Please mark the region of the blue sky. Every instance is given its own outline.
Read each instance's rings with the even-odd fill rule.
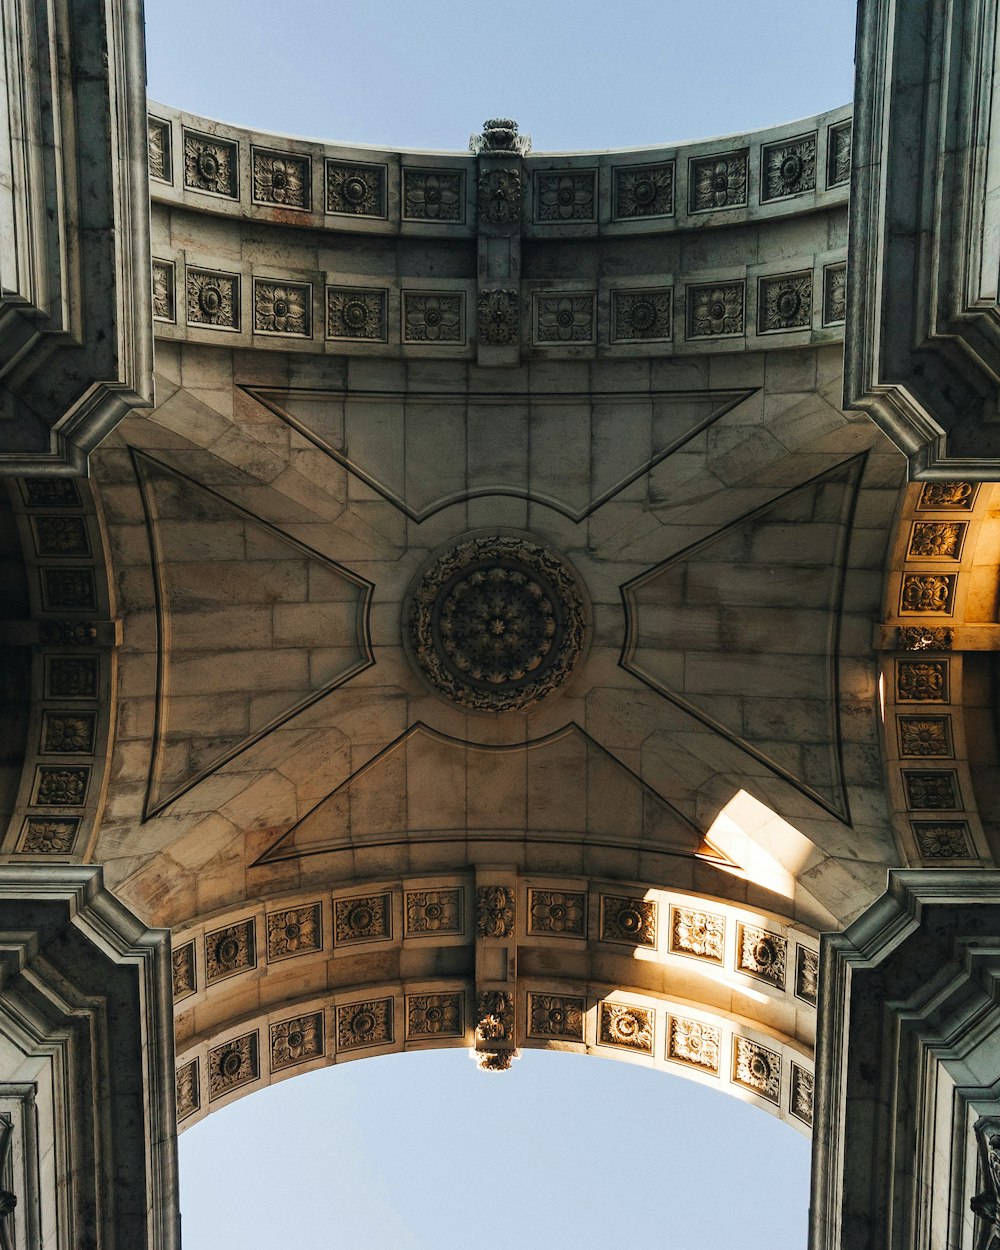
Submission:
[[[295,1078],[215,1113],[180,1139],[184,1250],[271,1250],[278,1245],[452,1250],[487,1241],[551,1250],[590,1250],[626,1234],[654,1246],[738,1245],[741,1250],[804,1249],[810,1151],[806,1140],[765,1113],[700,1085],[628,1065],[574,1055],[528,1052],[507,1075],[481,1074],[463,1050],[365,1060]],[[616,4],[563,0],[368,1],[146,0],[149,94],[156,100],[213,117],[287,134],[388,146],[462,149],[487,116],[513,115],[539,151],[665,144],[788,121],[849,102],[853,78],[854,0],[629,0]]]

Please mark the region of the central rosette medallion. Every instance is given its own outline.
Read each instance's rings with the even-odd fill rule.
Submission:
[[[439,691],[465,706],[481,710],[500,711],[524,707],[544,697],[567,678],[583,647],[586,616],[579,584],[564,560],[551,550],[516,536],[471,537],[439,556],[420,576],[411,595],[408,622],[410,647],[421,671]]]

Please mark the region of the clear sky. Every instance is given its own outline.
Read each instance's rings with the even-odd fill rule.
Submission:
[[[494,1242],[536,1250],[589,1250],[625,1240],[655,1247],[739,1246],[741,1250],[805,1250],[809,1159],[806,1139],[764,1112],[689,1081],[590,1057],[529,1052],[506,1075],[481,1074],[463,1050],[364,1060],[286,1081],[210,1116],[180,1139],[184,1250],[274,1250],[275,1246],[356,1247],[378,1250],[451,1250]],[[801,117],[849,102],[853,80],[854,0],[441,0],[146,0],[149,95],[157,100],[204,115],[281,133],[386,146],[462,149],[487,116],[511,115],[532,135],[536,151],[652,145],[747,130]]]

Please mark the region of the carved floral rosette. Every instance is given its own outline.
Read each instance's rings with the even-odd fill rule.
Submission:
[[[584,646],[585,612],[580,586],[566,565],[554,552],[519,537],[506,535],[470,538],[441,555],[420,577],[411,596],[408,617],[409,644],[418,667],[438,692],[467,707],[487,711],[502,711],[524,707],[544,698],[567,679]]]

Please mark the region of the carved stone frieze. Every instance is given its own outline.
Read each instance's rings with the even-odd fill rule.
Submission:
[[[567,679],[583,647],[585,624],[583,602],[575,579],[562,559],[548,549],[514,536],[471,538],[446,552],[421,574],[410,600],[409,641],[417,666],[436,689],[454,701],[479,710],[501,711],[528,706],[551,693]]]
[[[907,558],[947,558],[956,560],[960,558],[967,524],[963,522],[929,521],[927,522],[915,522],[912,527],[909,546],[907,553]]]
[[[951,755],[950,731],[950,719],[945,716],[927,716],[923,717],[901,716],[897,718],[899,732],[900,754],[904,757],[947,757]]]
[[[978,489],[978,484],[966,481],[932,481],[923,483],[917,505],[918,510],[929,511],[942,511],[953,510],[970,511],[974,506]]]
[[[323,942],[322,929],[322,908],[319,902],[266,914],[267,944],[267,957],[270,962],[322,949]]]
[[[460,293],[430,293],[405,291],[403,295],[403,341],[409,343],[428,344],[463,343],[465,339],[464,314],[464,296]]]
[[[486,346],[505,346],[515,344],[519,342],[520,304],[519,292],[515,289],[485,288],[479,292],[477,308],[478,342]]]
[[[408,220],[425,221],[460,222],[464,217],[463,173],[440,170],[425,170],[404,168],[402,176],[403,182],[403,217]]]
[[[99,658],[95,656],[80,656],[78,657],[49,657],[46,667],[46,692],[48,697],[64,698],[97,699],[99,684]]]
[[[572,294],[537,295],[535,301],[535,339],[539,344],[559,343],[588,343],[594,341],[595,327],[595,297],[592,293]]]
[[[504,168],[492,166],[481,171],[477,185],[478,211],[480,221],[495,226],[513,227],[519,223],[521,215],[522,191],[521,175],[519,169],[511,167]]]
[[[414,994],[406,996],[406,1033],[408,1038],[461,1037],[464,1032],[464,995],[458,991],[445,993]]]
[[[94,609],[96,605],[96,590],[93,571],[89,568],[45,568],[41,570],[42,580],[42,598],[45,609],[49,611],[57,611],[63,609]]]
[[[848,121],[829,127],[828,144],[827,187],[832,187],[844,184],[850,181],[852,145],[852,122]]]
[[[614,170],[614,217],[621,219],[667,216],[674,213],[674,192],[675,170],[674,163],[670,161],[660,165],[633,166],[618,168]]]
[[[190,131],[184,130],[184,183],[187,188],[236,199],[238,193],[238,149],[235,143]]]
[[[817,138],[815,134],[764,146],[761,154],[762,174],[761,200],[765,202],[814,190],[816,186],[816,164]]]
[[[668,1020],[667,1039],[667,1058],[696,1067],[701,1070],[718,1074],[720,1066],[721,1032],[717,1027],[681,1017],[670,1016]]]
[[[382,218],[386,216],[386,167],[379,165],[358,165],[332,161],[326,163],[326,193],[325,200],[326,212],[330,214]]]
[[[745,284],[741,281],[728,283],[699,286],[688,286],[687,291],[687,337],[691,339],[743,335],[744,328]]]
[[[278,205],[285,208],[309,209],[311,205],[310,184],[310,163],[308,158],[256,148],[252,152],[252,198],[259,203]]]
[[[601,940],[622,942],[655,948],[657,940],[657,905],[655,901],[626,896],[601,895]]]
[[[757,926],[739,923],[737,927],[737,969],[779,989],[784,989],[786,971],[787,939]]]
[[[962,805],[958,789],[957,777],[954,770],[942,770],[922,772],[903,770],[903,778],[908,806],[914,810],[953,810],[960,809]]]
[[[176,1000],[195,992],[197,988],[195,956],[195,945],[192,940],[176,948],[172,952],[173,995]]]
[[[531,138],[527,135],[520,134],[517,122],[507,118],[495,118],[485,121],[481,133],[470,137],[469,148],[475,155],[511,153],[524,156],[531,150]]]
[[[535,175],[535,208],[536,220],[542,223],[587,222],[596,220],[596,170],[584,170]]]
[[[82,501],[76,484],[72,478],[26,478],[22,484],[26,503],[29,508],[82,508]]]
[[[482,938],[505,939],[513,935],[515,920],[515,898],[513,889],[503,885],[489,885],[477,887],[477,935]]]
[[[283,283],[254,279],[254,332],[294,335],[308,338],[311,334],[312,310],[312,288],[309,284]]]
[[[745,206],[747,202],[747,151],[741,151],[711,157],[691,160],[689,165],[690,211],[695,212]]]
[[[391,896],[387,893],[353,897],[334,900],[334,941],[338,944],[388,939],[392,937],[391,906]]]
[[[651,1009],[619,1003],[602,1002],[599,1006],[599,1018],[598,1037],[600,1042],[607,1045],[618,1046],[652,1055],[654,1051],[654,1014]]]
[[[761,278],[759,285],[758,312],[758,330],[762,333],[810,328],[812,323],[812,273],[807,271],[770,278]]]
[[[95,747],[96,713],[82,712],[74,713],[46,712],[43,716],[42,739],[42,749],[43,753],[64,754],[92,754]]]
[[[175,266],[171,262],[155,260],[152,263],[152,278],[153,312],[154,319],[171,323],[176,322]]]
[[[189,267],[186,271],[186,302],[188,323],[236,330],[240,329],[240,282],[237,274],[206,270],[194,269]]]
[[[570,996],[559,996],[531,993],[529,997],[529,1035],[538,1038],[552,1038],[580,1042],[584,1041],[584,1023],[585,1001],[582,997]]]
[[[781,1058],[778,1053],[745,1037],[734,1036],[733,1081],[777,1105],[780,1098]]]
[[[948,662],[944,660],[922,662],[898,661],[896,667],[897,699],[902,702],[948,702]]]
[[[256,966],[256,952],[255,927],[253,918],[207,933],[205,938],[206,954],[206,981],[212,982]]]
[[[176,1069],[176,1099],[177,1117],[179,1121],[185,1119],[200,1108],[200,1091],[199,1068],[197,1060],[192,1060]]]
[[[903,574],[900,604],[900,614],[915,614],[934,613],[951,614],[954,606],[954,594],[957,576],[948,574],[915,574]]]
[[[85,802],[91,771],[90,766],[50,766],[42,765],[37,767],[33,803],[42,806],[82,806]]]
[[[529,933],[569,937],[583,937],[586,933],[586,894],[582,892],[558,891],[546,889],[530,889],[528,897],[529,918],[528,925]]]
[[[463,932],[463,890],[459,887],[408,891],[405,896],[405,923],[407,936],[457,934]]]
[[[25,819],[18,851],[29,854],[71,854],[75,846],[80,826],[80,818],[70,817],[38,817],[32,816]]]
[[[912,821],[911,825],[921,857],[926,860],[959,859],[975,858],[968,822],[961,820],[952,821]]]
[[[847,272],[846,265],[830,265],[824,269],[823,326],[829,326],[843,324],[846,318]]]
[[[944,651],[951,650],[953,645],[954,631],[951,627],[921,626],[901,626],[897,628],[897,645],[900,650],[913,651]]]
[[[812,1073],[794,1062],[791,1062],[789,1112],[811,1128],[813,1123],[814,1079]]]
[[[626,342],[668,341],[672,335],[673,288],[633,290],[613,290],[611,294],[612,342]]]
[[[796,946],[795,995],[814,1007],[817,1003],[818,997],[819,965],[819,957],[818,952],[800,944]]]
[[[296,1065],[324,1055],[324,1028],[322,1012],[315,1012],[275,1023],[270,1026],[270,1068],[274,1071]]]
[[[359,288],[327,287],[327,302],[326,337],[330,339],[347,339],[383,342],[387,340],[387,291]]]
[[[341,1051],[390,1044],[394,1040],[393,999],[388,997],[339,1006],[336,1010],[337,1049]]]
[[[671,912],[670,935],[670,951],[705,959],[720,965],[724,958],[725,928],[725,916],[694,909],[672,907]]]
[[[151,178],[170,183],[173,176],[170,124],[165,121],[149,116],[147,122],[149,174]]]
[[[211,1049],[208,1054],[209,1100],[213,1101],[239,1087],[257,1080],[260,1076],[258,1035],[255,1031]]]

